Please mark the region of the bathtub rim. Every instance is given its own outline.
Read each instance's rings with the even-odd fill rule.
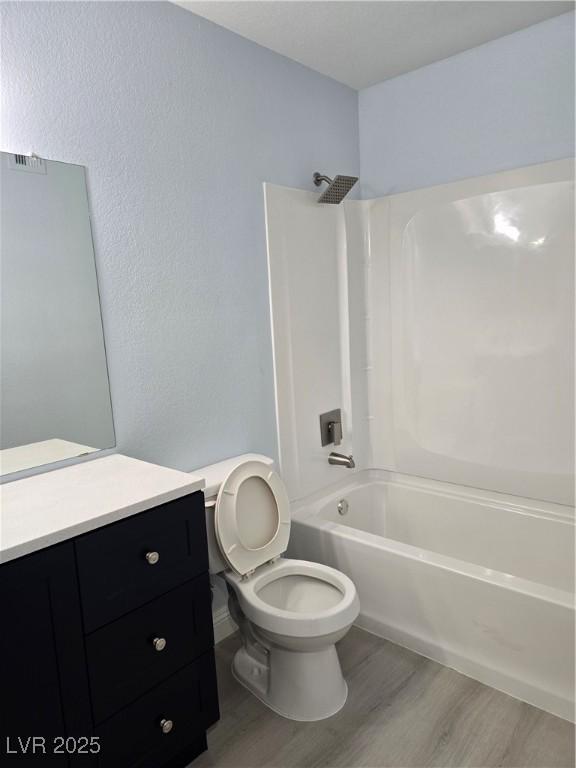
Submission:
[[[501,495],[474,489],[468,494],[466,489],[455,492],[450,489],[446,492],[437,485],[450,486],[451,485],[405,475],[399,480],[399,475],[382,470],[361,470],[333,485],[292,504],[292,522],[322,530],[328,534],[359,542],[432,566],[473,579],[478,579],[499,588],[503,588],[575,611],[575,593],[518,576],[422,548],[394,539],[378,535],[321,517],[319,507],[328,503],[334,498],[361,487],[377,484],[392,484],[432,493],[437,496],[446,496],[487,506],[491,504],[516,514],[524,514],[534,517],[542,517],[569,527],[574,535],[575,525],[570,508],[565,512],[557,512],[554,508],[563,505],[551,504],[540,513],[541,506],[528,507],[526,503],[509,504],[494,497]]]
[[[491,490],[460,485],[421,476],[411,475],[390,470],[377,468],[366,468],[354,471],[344,470],[350,474],[335,479],[334,483],[324,487],[306,496],[291,501],[292,513],[300,515],[306,509],[328,500],[331,496],[353,488],[364,486],[370,483],[380,483],[400,486],[441,496],[447,496],[458,500],[469,501],[485,506],[496,506],[507,511],[552,519],[556,521],[563,521],[574,526],[576,522],[576,507],[524,497],[520,497]]]

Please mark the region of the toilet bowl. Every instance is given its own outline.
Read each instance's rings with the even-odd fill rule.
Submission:
[[[324,719],[339,711],[347,699],[347,686],[343,677],[335,645],[346,633],[359,614],[359,601],[354,584],[347,576],[326,565],[281,557],[287,548],[290,531],[290,506],[285,486],[268,458],[250,455],[201,469],[206,478],[206,509],[211,573],[222,574],[228,586],[230,612],[240,628],[242,643],[233,660],[233,673],[237,680],[277,713],[294,720],[309,721]]]

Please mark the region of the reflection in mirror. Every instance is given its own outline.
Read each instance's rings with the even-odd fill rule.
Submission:
[[[114,432],[84,167],[2,152],[1,157],[1,282],[0,286],[1,336],[1,370],[0,473],[5,474],[93,452],[114,446]]]

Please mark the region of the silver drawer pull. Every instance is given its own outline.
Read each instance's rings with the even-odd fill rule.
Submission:
[[[146,553],[145,558],[148,564],[150,565],[154,565],[158,563],[160,558],[159,553],[155,551],[151,551]]]
[[[160,726],[163,734],[168,734],[172,731],[174,724],[172,720],[168,719],[161,719],[160,722]]]
[[[155,637],[152,641],[153,646],[156,651],[159,652],[163,651],[166,647],[167,642],[165,638],[161,637]]]

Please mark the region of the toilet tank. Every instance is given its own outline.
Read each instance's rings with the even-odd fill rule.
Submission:
[[[260,461],[269,465],[274,469],[274,460],[266,456],[258,454],[245,454],[194,470],[193,474],[205,478],[205,487],[204,491],[205,497],[206,526],[208,543],[209,569],[210,573],[217,574],[228,569],[228,565],[221,554],[214,530],[214,513],[216,500],[220,487],[231,471],[241,464],[250,461]]]

